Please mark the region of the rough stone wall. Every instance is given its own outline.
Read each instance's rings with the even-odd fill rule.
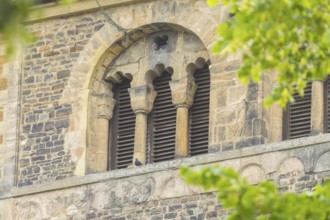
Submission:
[[[4,163],[5,157],[4,144],[4,130],[3,126],[4,116],[4,107],[5,103],[3,102],[2,101],[0,108],[0,126],[2,127],[0,135],[0,145],[2,150],[0,152],[0,165],[1,163],[0,170],[0,182],[3,178],[4,174]],[[2,55],[3,51],[1,51],[0,60],[0,78],[1,76],[0,83],[0,90],[2,98],[3,99],[0,99],[5,101],[7,98],[7,94],[5,93],[8,88],[8,81],[7,77],[4,77],[4,67],[6,63],[6,60],[3,54]],[[1,44],[0,47],[2,46]]]
[[[209,142],[209,152],[227,151],[280,140],[280,136],[270,130],[279,131],[281,116],[278,110],[265,111],[262,107],[263,94],[272,86],[264,83],[250,85],[246,87],[241,84],[235,75],[241,61],[239,56],[222,57],[209,52],[216,37],[216,29],[219,23],[228,18],[228,9],[220,7],[210,9],[204,0],[154,0],[125,5],[117,5],[105,10],[110,16],[130,33],[135,32],[129,37],[130,44],[116,44],[123,39],[123,34],[114,26],[107,23],[99,11],[63,16],[29,24],[29,29],[39,37],[36,43],[25,49],[24,55],[5,67],[0,56],[0,72],[4,70],[4,75],[15,74],[11,81],[0,75],[3,85],[8,85],[8,89],[0,90],[3,109],[4,114],[8,120],[0,126],[0,146],[2,136],[3,146],[0,155],[0,169],[4,175],[9,177],[8,183],[14,186],[14,175],[17,175],[17,186],[24,186],[86,174],[86,160],[90,144],[88,140],[88,114],[91,109],[89,100],[93,91],[93,80],[102,77],[113,60],[122,55],[121,62],[128,59],[123,56],[134,56],[134,54],[125,55],[124,51],[142,36],[159,31],[168,31],[168,29],[155,30],[157,24],[166,24],[170,27],[179,27],[183,30],[188,31],[203,43],[209,55],[211,78]],[[271,127],[273,123],[277,123],[275,129]],[[15,127],[19,124],[19,132]],[[15,165],[17,159],[17,173]]]
[[[4,54],[4,48],[0,43],[0,187],[5,191],[15,184],[16,166],[17,147],[18,139],[17,135],[18,131],[18,123],[19,113],[18,109],[19,97],[19,87],[18,87],[20,80],[21,66],[20,57],[13,57],[9,63],[7,59]]]
[[[21,96],[22,94],[22,108],[20,144],[19,163],[19,178],[18,185],[23,186],[41,182],[45,179],[62,179],[73,175],[75,166],[71,159],[70,150],[64,148],[65,135],[68,131],[71,122],[69,117],[72,113],[72,108],[71,103],[67,103],[63,104],[58,102],[63,96],[62,92],[68,81],[72,68],[84,47],[93,34],[103,26],[104,22],[101,16],[90,14],[87,14],[76,17],[67,17],[38,23],[30,25],[29,29],[38,36],[38,40],[32,45],[26,49],[23,64],[23,72]]]
[[[125,48],[118,46],[108,49],[124,35],[117,28],[106,23],[103,15],[99,12],[89,12],[60,18],[56,18],[30,24],[28,28],[39,37],[36,43],[26,48],[22,62],[20,96],[21,108],[20,123],[20,139],[18,151],[18,185],[22,186],[41,183],[47,180],[57,180],[72,176],[85,174],[86,150],[89,146],[86,135],[89,106],[86,98],[91,94],[90,87],[91,81],[110,63],[106,63],[119,56]],[[263,121],[259,85],[252,84],[247,88],[241,85],[235,75],[241,59],[235,55],[224,58],[210,53],[211,88],[210,121],[210,152],[237,149],[248,146],[264,143],[266,134]],[[213,9],[208,8],[204,0],[195,1],[181,0],[170,0],[166,1],[149,1],[131,5],[116,6],[106,11],[114,20],[129,31],[154,23],[171,23],[190,30],[209,50],[216,37],[215,33],[217,25],[228,17],[228,11],[220,7]],[[108,55],[112,55],[112,59],[105,59]],[[131,40],[137,39],[132,35]],[[176,64],[180,64],[179,59]]]
[[[242,85],[236,76],[236,72],[239,67],[241,62],[240,57],[234,56],[230,56],[215,64],[213,63],[210,68],[211,72],[211,96],[210,105],[213,110],[210,114],[210,126],[212,130],[210,130],[210,152],[231,150],[249,146],[267,143],[267,136],[268,136],[263,117],[262,100],[263,92],[262,94],[261,83],[257,84],[252,83],[247,86]]]
[[[214,192],[204,193],[199,189],[187,186],[177,175],[177,170],[180,165],[217,164],[232,166],[253,184],[267,179],[275,182],[281,191],[303,192],[310,189],[330,176],[329,134],[278,143],[259,145],[281,140],[282,110],[277,108],[266,110],[262,108],[262,100],[273,84],[273,79],[264,79],[260,84],[251,84],[247,87],[243,86],[235,75],[241,61],[239,56],[221,57],[210,52],[218,24],[228,18],[228,9],[219,7],[211,9],[206,6],[205,0],[147,0],[133,4],[113,6],[105,10],[112,18],[131,33],[128,43],[123,41],[123,33],[113,26],[108,24],[100,12],[96,11],[63,16],[29,24],[29,29],[40,37],[37,42],[26,49],[23,56],[17,57],[7,64],[0,47],[0,219],[78,219],[213,219],[228,214],[216,200]],[[91,124],[98,128],[97,120],[88,121],[89,114],[97,114],[94,108],[98,103],[93,95],[98,94],[97,82],[100,84],[107,69],[127,66],[133,60],[137,60],[141,45],[138,41],[160,31],[189,33],[188,42],[190,52],[195,53],[190,43],[199,41],[205,47],[209,56],[211,77],[209,154],[121,170],[87,175],[86,162],[95,143],[87,142],[94,133],[88,133]],[[183,63],[178,60],[174,65],[179,66]],[[179,72],[183,74],[185,66]],[[131,47],[135,43],[140,44]],[[93,132],[98,133],[97,128]]]

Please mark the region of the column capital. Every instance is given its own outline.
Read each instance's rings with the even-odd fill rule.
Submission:
[[[106,86],[102,86],[100,89],[99,93],[97,95],[97,107],[98,105],[97,114],[98,118],[103,118],[109,120],[112,118],[113,114],[113,110],[116,103],[116,100],[113,98],[113,94],[112,89]]]
[[[191,76],[187,76],[185,77],[174,81],[170,81],[170,85],[172,96],[172,103],[177,107],[183,106],[188,108],[192,106],[194,100],[194,96],[196,91],[198,87],[196,83],[195,84],[195,79]]]
[[[153,108],[154,101],[157,95],[157,93],[154,89],[153,85],[152,84],[148,84],[146,85],[130,88],[128,91],[130,96],[131,102],[131,106],[134,113],[147,113],[147,114],[151,112]]]

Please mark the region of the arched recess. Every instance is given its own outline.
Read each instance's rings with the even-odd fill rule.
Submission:
[[[229,9],[219,5],[217,8],[210,9],[207,5],[205,1],[187,2],[179,2],[171,0],[169,1],[153,1],[140,4],[136,4],[121,6],[111,11],[111,16],[115,21],[129,32],[130,40],[128,41],[122,41],[123,33],[119,31],[116,27],[107,23],[99,30],[94,34],[81,52],[71,72],[67,86],[65,87],[61,101],[62,104],[68,103],[72,104],[73,112],[70,125],[70,133],[64,144],[70,149],[73,155],[75,151],[81,152],[74,162],[76,164],[75,175],[85,175],[86,171],[86,151],[88,144],[87,132],[88,122],[88,102],[91,92],[91,87],[97,86],[99,80],[107,67],[102,64],[106,63],[109,64],[130,45],[137,40],[142,38],[147,35],[162,30],[187,30],[197,36],[209,51],[214,41],[217,39],[216,31],[219,23],[228,19]],[[210,67],[212,73],[216,74],[222,72],[221,68],[223,59],[216,55],[207,54],[207,59],[211,60],[213,68]],[[215,99],[216,95],[212,91],[211,98]],[[180,10],[177,10],[179,6],[180,3]],[[123,45],[117,43],[123,42]]]
[[[324,152],[315,160],[314,165],[314,172],[317,173],[321,172],[328,171],[330,170],[330,159],[329,161],[330,155],[330,151],[325,151],[327,152]]]
[[[288,157],[281,161],[278,166],[276,173],[276,176],[279,177],[282,175],[289,174],[294,172],[299,173],[304,173],[306,168],[306,166],[302,160],[298,157],[294,156],[292,157]]]
[[[149,90],[153,90],[152,80],[171,65],[173,73],[171,78],[173,82],[179,82],[191,75],[188,66],[192,63],[199,67],[202,58],[204,64],[209,61],[208,51],[202,41],[190,31],[177,25],[161,23],[159,24],[152,24],[132,30],[127,36],[116,41],[107,49],[103,51],[103,55],[99,56],[92,72],[88,74],[90,67],[84,67],[85,77],[90,78],[85,85],[88,89],[84,90],[85,94],[81,96],[79,100],[78,109],[82,123],[80,128],[81,134],[81,142],[86,141],[84,154],[77,165],[81,174],[105,171],[108,155],[106,146],[107,138],[107,129],[101,129],[98,121],[103,119],[103,127],[107,125],[104,119],[110,120],[112,116],[112,110],[116,102],[113,97],[113,89],[115,84],[119,82],[122,78],[127,78],[131,80],[131,106],[133,110],[137,108],[142,108],[138,101],[133,101],[139,99],[136,95],[141,91],[148,93]],[[163,38],[164,42],[157,42],[156,38]],[[76,83],[74,78],[69,84],[69,86]],[[73,92],[69,87],[64,93]],[[83,72],[83,66],[76,68]],[[153,100],[148,105],[152,108]],[[86,117],[87,121],[82,119]]]
[[[259,164],[254,163],[250,163],[250,164],[245,165],[240,171],[242,177],[246,178],[249,183],[252,184],[257,184],[260,182],[265,180],[266,178],[266,173],[263,167]]]

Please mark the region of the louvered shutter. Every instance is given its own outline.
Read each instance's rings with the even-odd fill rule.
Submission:
[[[48,4],[51,3],[57,3],[57,0],[35,0],[34,3],[34,5]]]
[[[115,107],[113,116],[111,120],[110,131],[110,154],[111,160],[110,169],[118,169],[127,168],[127,166],[132,165],[134,146],[135,119],[135,115],[131,108],[129,95],[128,90],[130,88],[130,84],[129,80],[125,80],[115,88],[114,92],[114,96],[117,102]]]
[[[192,156],[207,153],[208,151],[209,122],[209,107],[210,85],[210,74],[208,66],[205,66],[204,68],[196,71],[194,75],[195,77],[195,82],[198,86],[198,89],[196,91],[193,104],[189,111],[190,125],[190,145],[189,152],[190,156]]]
[[[325,111],[324,116],[325,120],[324,125],[325,123],[325,131],[326,133],[330,133],[330,77],[327,77],[326,82],[325,80],[324,91],[324,99]]]
[[[150,163],[171,160],[175,158],[175,149],[176,115],[176,110],[172,103],[171,92],[169,82],[171,79],[171,74],[165,71],[162,75],[154,80],[154,88],[157,93],[157,96],[154,102],[154,106],[153,111],[149,114],[148,119],[148,162]]]
[[[284,139],[292,139],[309,136],[311,131],[311,110],[312,98],[311,100],[312,94],[312,83],[309,83],[305,89],[303,98],[296,94],[293,95],[295,102],[288,105],[286,111],[284,112],[284,116],[283,120],[284,124],[283,135]]]

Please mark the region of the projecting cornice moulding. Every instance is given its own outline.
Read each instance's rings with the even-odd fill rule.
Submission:
[[[79,0],[74,3],[67,5],[60,5],[56,3],[52,3],[35,7],[37,9],[41,9],[42,12],[41,15],[37,13],[31,16],[27,21],[28,23],[35,22],[42,20],[71,15],[87,12],[100,10],[100,9],[96,1],[96,0]],[[134,4],[143,2],[154,1],[158,1],[156,0],[98,0],[98,1],[103,8],[108,8],[126,5]]]

